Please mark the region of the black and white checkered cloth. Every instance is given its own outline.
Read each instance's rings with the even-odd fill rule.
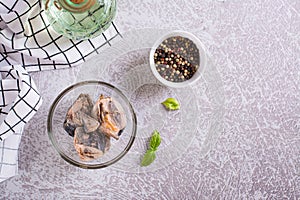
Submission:
[[[17,172],[17,156],[18,148],[24,126],[36,112],[41,104],[42,100],[36,87],[28,72],[39,71],[53,69],[58,69],[75,66],[85,61],[109,47],[122,36],[113,21],[109,28],[98,37],[84,41],[77,41],[66,38],[56,33],[49,24],[45,15],[43,0],[0,0],[0,70],[2,77],[0,81],[0,182],[16,174]]]

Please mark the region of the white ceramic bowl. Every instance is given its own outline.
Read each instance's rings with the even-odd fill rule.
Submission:
[[[205,48],[201,41],[195,36],[194,35],[190,33],[185,31],[181,31],[177,30],[178,31],[173,31],[166,34],[157,40],[151,49],[149,58],[150,60],[150,66],[151,70],[156,78],[163,84],[170,87],[178,88],[182,88],[190,85],[193,84],[200,78],[206,67],[207,59]],[[176,36],[180,36],[184,38],[188,38],[189,39],[195,44],[199,51],[200,61],[199,66],[197,70],[191,78],[182,82],[174,82],[167,80],[160,75],[156,68],[154,59],[154,55],[156,50],[163,41],[171,37],[175,37]]]

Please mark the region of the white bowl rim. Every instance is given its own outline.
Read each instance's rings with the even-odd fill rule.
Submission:
[[[174,30],[176,31],[171,31],[165,34],[156,41],[152,47],[149,55],[150,67],[153,74],[161,83],[170,87],[176,88],[180,88],[185,87],[194,83],[200,78],[206,67],[207,59],[205,47],[203,44],[196,36],[189,32],[180,30]],[[179,36],[187,38],[194,42],[197,47],[199,51],[200,61],[199,67],[193,76],[189,79],[182,82],[172,82],[165,79],[160,75],[156,69],[154,61],[154,54],[159,45],[166,39],[175,36]]]

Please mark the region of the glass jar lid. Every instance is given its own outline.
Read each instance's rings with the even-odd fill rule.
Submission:
[[[77,13],[81,13],[86,11],[92,7],[96,2],[96,0],[58,0],[58,2],[62,8],[70,12]]]

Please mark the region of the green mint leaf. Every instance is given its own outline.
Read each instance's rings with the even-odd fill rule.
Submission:
[[[149,150],[148,149],[144,156],[141,162],[141,166],[147,166],[151,164],[155,159],[156,158],[155,151]]]
[[[161,138],[159,132],[156,130],[155,130],[152,135],[150,142],[150,149],[154,151],[156,151],[161,142]]]
[[[176,110],[180,109],[180,105],[178,101],[174,98],[168,98],[163,102],[162,103],[165,107],[166,109],[171,110]]]

